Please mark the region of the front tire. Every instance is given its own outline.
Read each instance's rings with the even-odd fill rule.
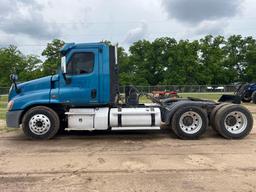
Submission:
[[[56,135],[59,130],[60,126],[60,121],[58,116],[56,112],[51,109],[47,107],[42,106],[38,106],[33,108],[26,112],[23,118],[22,123],[22,128],[25,135],[30,138],[35,139],[43,140],[50,139]]]
[[[205,112],[201,109],[197,107],[191,106],[187,106],[189,107],[184,107],[178,110],[173,116],[171,125],[172,129],[177,136],[182,139],[190,140],[197,139],[203,135],[206,132],[208,124],[208,120],[206,112]]]

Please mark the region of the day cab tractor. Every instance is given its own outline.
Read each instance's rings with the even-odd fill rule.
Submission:
[[[11,79],[13,83],[10,89],[9,96],[8,111],[6,115],[7,126],[11,128],[22,128],[25,135],[33,139],[48,139],[52,138],[61,130],[77,130],[81,131],[108,130],[158,130],[162,128],[166,128],[172,130],[180,139],[196,139],[201,137],[206,131],[209,126],[213,127],[222,137],[229,139],[239,139],[243,138],[249,134],[253,125],[253,119],[251,114],[247,109],[242,106],[231,103],[224,103],[190,98],[186,99],[175,99],[159,100],[148,94],[142,93],[133,86],[126,86],[124,99],[119,92],[117,52],[117,48],[103,43],[79,44],[70,43],[65,45],[60,51],[62,56],[61,67],[58,74],[22,83],[16,83],[17,79],[17,75],[11,75]],[[139,104],[139,98],[144,95],[153,101],[151,104]]]

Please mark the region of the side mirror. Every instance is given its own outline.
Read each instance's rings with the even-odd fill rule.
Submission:
[[[64,55],[61,59],[61,70],[64,78],[67,84],[70,84],[71,82],[71,77],[67,75],[67,71],[66,58]]]
[[[11,74],[10,76],[10,80],[14,83],[18,80],[18,76],[15,74]]]
[[[63,74],[66,74],[67,72],[66,59],[66,58],[64,55],[61,59],[61,70]]]
[[[18,76],[15,74],[11,74],[10,77],[10,79],[14,85],[16,93],[20,93],[21,91],[17,86],[16,80],[17,81],[18,80]]]

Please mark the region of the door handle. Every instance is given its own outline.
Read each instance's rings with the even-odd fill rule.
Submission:
[[[91,92],[91,98],[94,99],[96,98],[97,94],[97,90],[96,89],[92,89]]]

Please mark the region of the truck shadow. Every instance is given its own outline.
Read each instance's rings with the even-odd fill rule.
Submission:
[[[151,130],[117,131],[63,131],[59,133],[52,139],[50,143],[53,142],[57,142],[61,140],[78,141],[85,140],[95,141],[99,141],[124,140],[128,140],[126,139],[134,140],[138,140],[142,141],[145,140],[149,140],[168,139],[179,140],[179,139],[171,130],[165,129],[161,129],[163,130]],[[45,140],[41,141],[37,140],[30,140],[32,139],[26,137],[20,128],[16,130],[7,135],[2,137],[2,139],[22,141],[26,140],[29,141],[35,142],[37,141],[42,142],[44,141],[49,142],[49,140]],[[211,129],[208,129],[206,133],[200,139],[200,140],[209,139],[222,139],[216,132]]]
[[[171,131],[166,129],[162,129],[164,130],[145,130],[137,131],[139,130],[133,131],[64,131],[56,136],[56,138],[60,138],[81,139],[85,139],[89,138],[91,139],[95,138],[106,139],[139,139],[143,140],[144,139],[152,139],[165,138],[178,139],[176,135]],[[219,138],[218,134],[212,130],[210,128],[205,135],[201,138],[210,138],[208,137],[215,138]]]

